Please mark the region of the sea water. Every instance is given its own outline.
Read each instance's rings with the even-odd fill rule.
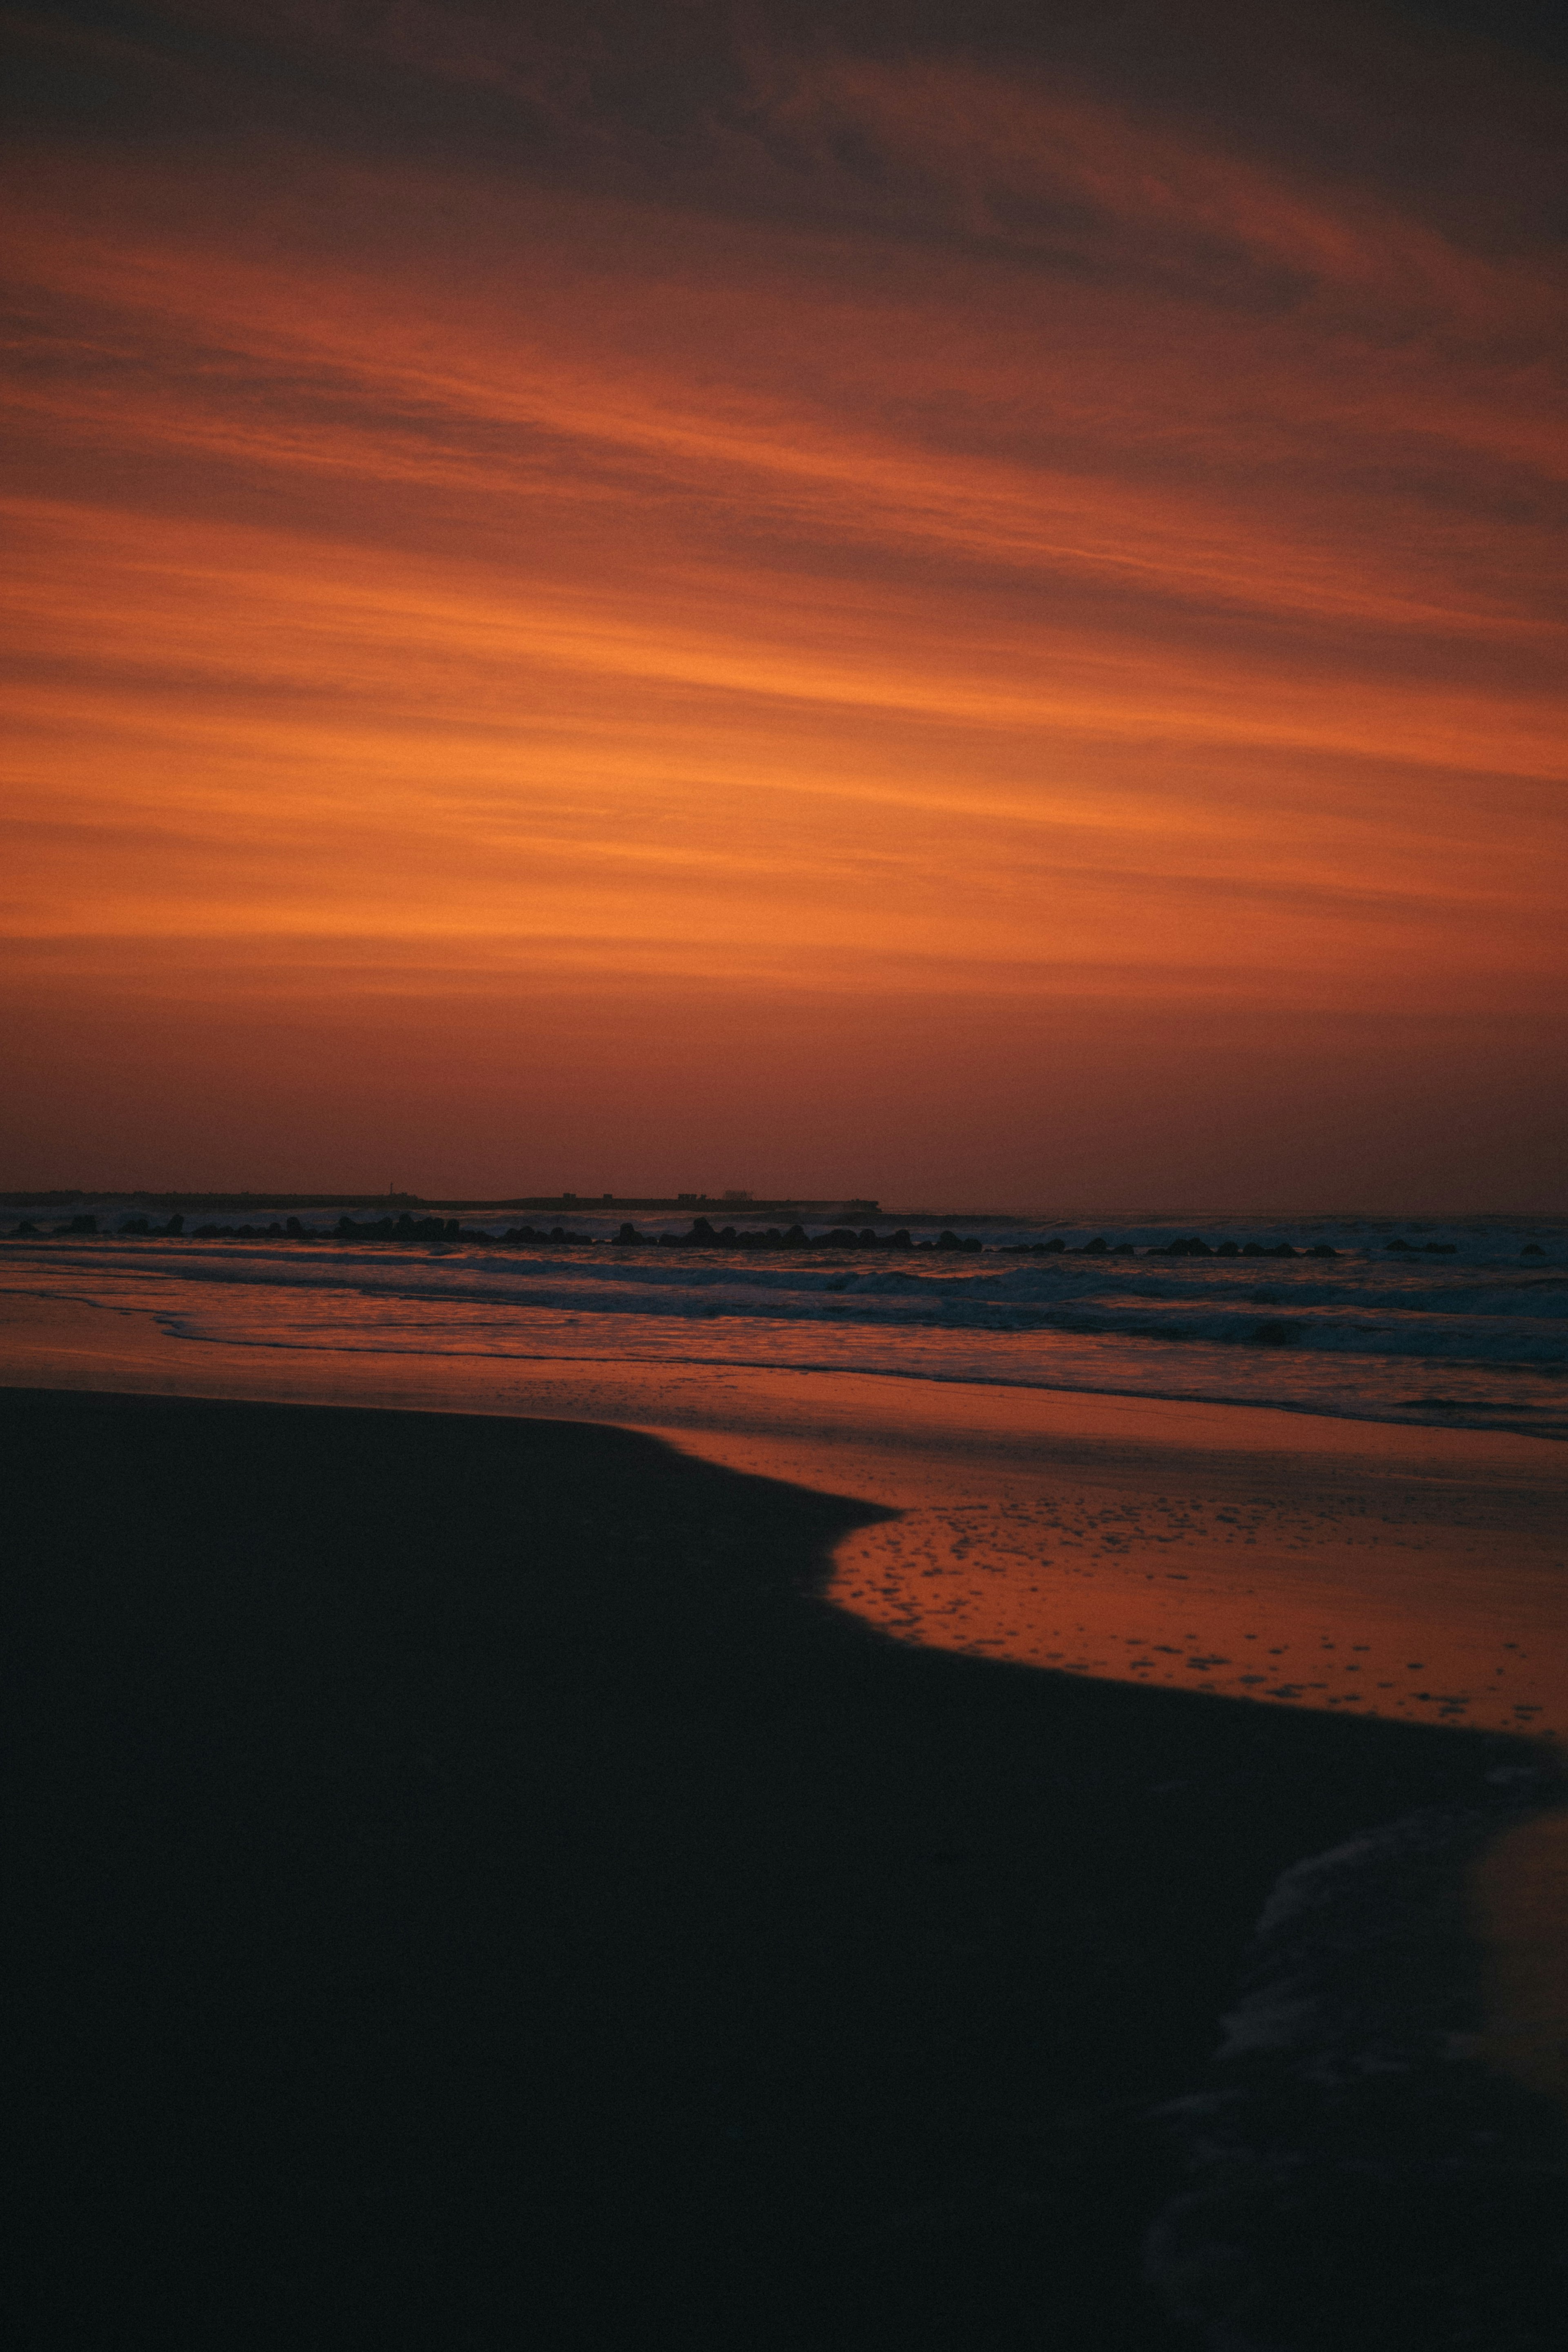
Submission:
[[[0,1284],[150,1315],[173,1337],[277,1349],[345,1350],[873,1373],[910,1379],[1258,1405],[1337,1417],[1568,1436],[1568,1221],[1521,1217],[1435,1220],[1186,1218],[945,1221],[963,1248],[937,1248],[942,1225],[905,1220],[910,1248],[886,1247],[893,1221],[879,1220],[880,1248],[830,1244],[818,1223],[803,1248],[686,1245],[689,1216],[643,1219],[637,1244],[617,1242],[621,1215],[570,1213],[573,1240],[506,1242],[520,1215],[463,1216],[459,1238],[432,1242],[372,1237],[370,1215],[272,1207],[258,1198],[242,1220],[255,1231],[293,1213],[308,1238],[195,1239],[125,1234],[126,1210],[102,1202],[0,1222]],[[67,1231],[75,1216],[96,1216],[97,1235]]]

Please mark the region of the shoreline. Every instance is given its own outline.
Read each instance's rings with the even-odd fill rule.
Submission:
[[[160,1347],[165,1361],[198,1344],[345,1360],[366,1352],[396,1361],[397,1339],[383,1319],[388,1304],[417,1305],[426,1322],[412,1354],[448,1367],[473,1357],[473,1377],[438,1374],[426,1392],[443,1404],[442,1378],[458,1381],[470,1409],[488,1409],[484,1372],[503,1382],[510,1368],[573,1360],[582,1368],[656,1364],[700,1375],[857,1377],[928,1386],[1279,1414],[1300,1421],[1568,1441],[1562,1400],[1534,1359],[1506,1367],[1500,1388],[1478,1394],[1463,1365],[1448,1365],[1461,1394],[1431,1389],[1436,1360],[1397,1344],[1389,1357],[1319,1348],[1334,1318],[1275,1285],[1253,1291],[1232,1285],[1192,1304],[1204,1328],[1161,1328],[1167,1310],[1182,1305],[1184,1273],[1149,1328],[1077,1330],[1071,1323],[985,1320],[973,1327],[904,1312],[867,1321],[832,1295],[811,1315],[746,1314],[731,1328],[723,1297],[728,1281],[776,1283],[777,1273],[681,1262],[674,1286],[697,1288],[675,1327],[643,1311],[664,1294],[666,1268],[649,1269],[643,1251],[627,1279],[637,1311],[619,1299],[625,1265],[596,1258],[587,1276],[574,1254],[548,1267],[544,1297],[530,1289],[526,1265],[479,1251],[477,1269],[468,1263],[479,1234],[369,1235],[374,1246],[350,1248],[343,1235],[320,1237],[331,1268],[320,1281],[321,1260],[277,1225],[233,1244],[108,1237],[15,1241],[0,1270],[0,1353],[7,1326],[81,1302],[146,1322],[142,1355]],[[807,1293],[856,1291],[861,1272],[827,1249],[811,1257],[801,1276]],[[949,1286],[933,1265],[925,1276],[899,1270],[943,1308]],[[1545,1261],[1539,1269],[1501,1268],[1528,1290],[1557,1283]],[[584,1309],[600,1346],[589,1356],[569,1353]],[[153,1326],[171,1314],[184,1342],[161,1341]],[[349,1316],[342,1330],[321,1307],[333,1293]],[[420,1391],[405,1381],[381,1392],[413,1402]],[[331,1393],[302,1360],[292,1379]],[[1484,1317],[1475,1342],[1485,1355],[1496,1333]],[[721,1322],[691,1308],[711,1298]]]
[[[1114,2262],[1134,2280],[1145,2227],[1168,2303],[1191,2314],[1188,2329],[1129,2285],[1113,2326],[1104,2297],[1093,2304],[1095,2342],[1161,2348],[1199,2339],[1229,2290],[1206,2237],[1258,2236],[1264,2272],[1280,2262],[1245,2186],[1304,2159],[1289,2140],[1268,2155],[1271,2102],[1303,2116],[1300,2088],[1215,2061],[1221,2019],[1247,1969],[1270,1965],[1251,1935],[1281,1875],[1320,1862],[1342,1832],[1384,1834],[1433,1811],[1438,1861],[1405,1865],[1396,1834],[1384,1876],[1420,1930],[1399,1969],[1415,2039],[1400,2053],[1411,2113],[1467,2116],[1500,2151],[1479,2195],[1560,2193],[1568,1990],[1560,1961],[1568,1895],[1541,1801],[1558,1780],[1567,1686],[1560,1616],[1563,1457],[1514,1435],[1348,1421],[1257,1407],[847,1374],[279,1349],[174,1339],[140,1312],[9,1297],[0,1331],[0,1413],[27,1383],[112,1410],[248,1410],[424,1430],[434,1446],[468,1425],[654,1445],[689,1470],[787,1497],[787,1508],[847,1512],[807,1580],[832,1623],[892,1654],[1051,1694],[1047,1710],[1131,1706],[1146,1742],[1149,1704],[1175,1708],[1166,1759],[1147,1781],[1153,1811],[1191,1808],[1173,1851],[1253,1908],[1226,1911],[1220,1958],[1213,1924],[1187,1912],[1175,1940],[1209,1954],[1209,1989],[1195,2010],[1184,1993],[1184,2058],[1150,2061],[1145,2095],[1082,2100],[1101,2120],[1068,2132],[1076,2153],[1120,2213]],[[1398,1644],[1413,1606],[1425,1631],[1447,1621],[1463,1648],[1501,1612],[1532,1611],[1551,1711],[1467,1730],[1462,1715],[1425,1722],[1381,1720],[1299,1690],[1268,1706],[1196,1688],[1172,1662],[1162,1688],[1088,1654],[1065,1665],[1028,1654],[1013,1606],[991,1627],[974,1618],[977,1593],[1018,1600],[1019,1533],[1036,1554],[1058,1543],[1053,1570],[1110,1632],[1131,1595],[1142,1622],[1155,1575],[1180,1601],[1191,1664],[1255,1634],[1258,1596],[1297,1612],[1302,1638],[1339,1640],[1333,1612],[1367,1614],[1370,1575]],[[1279,1809],[1237,1837],[1232,1790],[1189,1764],[1229,1739],[1249,1757],[1297,1750],[1289,1771],[1267,1776]],[[1260,2123],[1262,2157],[1200,2129],[1184,2187],[1182,2126],[1152,2126],[1145,2110],[1164,2096]],[[1444,1759],[1399,1782],[1349,1764],[1389,1738],[1392,1755]],[[1101,1825],[1109,1853],[1136,1875],[1148,1832],[1123,1816]],[[1338,1791],[1300,1814],[1319,1739],[1330,1741]],[[1068,1776],[1076,1801],[1109,1776],[1100,1731]],[[1409,2185],[1426,2158],[1419,2127],[1381,2159]],[[1331,2207],[1354,2145],[1320,2147],[1316,2160]],[[1237,1529],[1247,1501],[1266,1503],[1268,1528]],[[1266,2299],[1306,2293],[1288,2263]],[[836,2340],[821,2309],[809,2328],[810,2352]],[[1108,2083],[1127,2081],[1103,2037],[1099,2060]],[[1405,2340],[1384,2305],[1377,2350]],[[1326,2327],[1336,2345],[1360,2343],[1341,2317]],[[1381,1961],[1355,1999],[1375,2007]],[[945,1625],[931,1601],[943,1593],[961,1604]],[[1535,2275],[1516,2227],[1510,2261]],[[1525,1771],[1538,1780],[1489,1784],[1487,1773]],[[1433,2035],[1433,2002],[1450,2021]]]
[[[12,1294],[0,1296],[0,1384],[567,1420],[647,1431],[710,1463],[855,1496],[899,1516],[845,1545],[833,1599],[906,1637],[1046,1664],[1198,1683],[1207,1691],[1451,1721],[1568,1742],[1568,1612],[1563,1612],[1568,1455],[1531,1436],[1313,1415],[1287,1409],[854,1372],[772,1371],[746,1366],[254,1346],[170,1336],[148,1311]]]
[[[1409,1441],[1412,1458],[1450,1456],[1468,1444],[1556,1448],[1568,1443],[1549,1432],[1328,1412],[1286,1399],[1266,1402],[1143,1391],[1048,1386],[985,1377],[817,1365],[759,1366],[740,1359],[638,1360],[551,1355],[509,1356],[478,1349],[446,1352],[178,1338],[162,1328],[157,1307],[99,1303],[59,1296],[40,1286],[0,1289],[0,1387],[47,1375],[67,1386],[117,1377],[149,1393],[241,1396],[247,1401],[384,1402],[395,1409],[513,1413],[535,1380],[575,1380],[586,1393],[607,1380],[716,1389],[746,1381],[781,1384],[821,1382],[873,1391],[886,1382],[916,1393],[995,1395],[1070,1411],[1076,1426],[1099,1408],[1159,1419],[1223,1417],[1227,1432],[1219,1449],[1345,1451],[1385,1451],[1394,1433]],[[153,1376],[174,1381],[168,1390],[153,1390]]]
[[[835,1543],[889,1522],[885,1506],[722,1466],[629,1430],[513,1417],[10,1391],[0,1401],[30,1493],[38,1696],[29,1775],[44,1822],[32,1858],[47,1894],[31,1998],[48,2013],[40,2046],[97,2053],[87,2108],[106,2223],[195,2237],[205,2294],[252,2298],[222,2329],[235,2342],[424,2343],[458,2276],[478,2343],[529,2300],[542,2344],[575,2344],[573,2294],[598,2311],[593,2340],[840,2347],[1030,2343],[1045,2316],[1110,2347],[1187,2342],[1137,2277],[1141,2236],[1183,2191],[1181,2156],[1149,2108],[1202,2091],[1257,1918],[1285,1870],[1393,1818],[1480,1803],[1514,1740],[1067,1676],[900,1643],[826,1601]],[[1562,2118],[1476,2061],[1442,2059],[1441,2094],[1515,2140],[1498,2179],[1548,2169]],[[154,2290],[146,2252],[73,2284],[128,2309]],[[1408,2334],[1370,2279],[1378,2344],[1437,2345],[1431,2296],[1404,2279],[1424,2333]],[[25,2137],[44,2202],[68,2149],[46,2115]],[[409,2151],[430,2144],[458,2168],[461,2195]]]

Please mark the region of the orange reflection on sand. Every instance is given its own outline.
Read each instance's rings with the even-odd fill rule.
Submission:
[[[1550,1565],[1529,1538],[1515,1538],[1507,1569],[1493,1583],[1485,1538],[1370,1515],[1350,1504],[1313,1508],[1258,1496],[1245,1504],[1226,1496],[1147,1498],[1056,1487],[978,1507],[923,1507],[850,1538],[837,1555],[833,1598],[901,1638],[1061,1671],[1309,1706],[1560,1738],[1568,1727],[1568,1636],[1552,1605]]]
[[[1568,2107],[1568,1811],[1557,1811],[1522,1825],[1485,1853],[1472,1874],[1470,1891],[1474,1914],[1488,1943],[1487,2019],[1477,2053],[1525,2084]]]
[[[1239,1697],[1561,1739],[1568,1737],[1568,1448],[1507,1434],[1362,1423],[1252,1407],[745,1367],[272,1349],[175,1338],[146,1315],[68,1299],[64,1269],[55,1296],[0,1295],[0,1377],[25,1385],[531,1415],[641,1426],[725,1467],[869,1502],[889,1514],[837,1547],[826,1597],[898,1638],[1045,1668]]]
[[[1558,1739],[1568,1736],[1568,1553],[1564,1449],[1519,1437],[1136,1399],[868,1379],[816,1381],[755,1374],[731,1393],[726,1433],[659,1416],[671,1435],[708,1458],[881,1504],[897,1515],[848,1536],[836,1549],[828,1598],[900,1639],[1044,1668],[1260,1701]],[[771,1429],[743,1428],[772,1380]]]

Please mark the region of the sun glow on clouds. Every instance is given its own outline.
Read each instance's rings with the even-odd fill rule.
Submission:
[[[805,997],[984,1004],[1013,1036],[1092,1003],[1096,1046],[1134,1046],[1148,1006],[1461,1016],[1536,1025],[1561,978],[1562,727],[1560,257],[1526,236],[1463,236],[1420,187],[1289,150],[1259,154],[1180,109],[953,56],[856,57],[745,53],[747,107],[701,122],[660,176],[643,172],[634,134],[594,118],[615,170],[526,173],[474,152],[387,153],[297,121],[212,142],[94,142],[41,130],[14,166],[13,470],[5,583],[14,764],[6,823],[10,994],[51,1033],[111,985],[124,1006],[193,993],[240,1022],[309,983],[363,1023],[382,1001],[581,1002],[606,989],[696,990],[714,1042]],[[573,106],[499,20],[415,10],[394,20],[496,103]],[[916,1091],[868,1108],[881,1190],[967,1164],[898,1156],[911,1115],[940,1108],[958,1017]],[[797,1182],[843,1154],[836,1126],[797,1102]],[[993,1136],[966,1187],[1044,1197]],[[755,1128],[754,1082],[736,1075],[728,1111],[703,1099],[715,1136]],[[310,38],[360,58],[363,37],[323,13]],[[1436,140],[1461,83],[1426,95]],[[39,1137],[90,1134],[56,1103]]]

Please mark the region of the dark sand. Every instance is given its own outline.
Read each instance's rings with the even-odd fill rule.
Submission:
[[[555,1422],[0,1391],[16,1684],[8,1878],[25,1926],[13,2024],[13,2326],[17,2347],[786,2347],[818,2352],[1037,2347],[1097,2352],[1189,2343],[1141,2282],[1140,2241],[1180,2185],[1180,2152],[1149,2109],[1203,2084],[1254,1922],[1280,1871],[1391,1817],[1465,1799],[1512,1748],[1480,1734],[1207,1699],[900,1645],[823,1601],[828,1547],[873,1508],[710,1465],[631,1432]],[[1484,2280],[1495,2324],[1477,2349],[1554,2341],[1536,2210],[1406,2217],[1426,2251],[1385,2268],[1376,2166],[1319,2260],[1310,2200],[1279,2224],[1306,2280],[1290,2343],[1433,2347]],[[1557,2112],[1458,2062],[1448,2096],[1479,2098],[1545,2165],[1559,2152]]]

